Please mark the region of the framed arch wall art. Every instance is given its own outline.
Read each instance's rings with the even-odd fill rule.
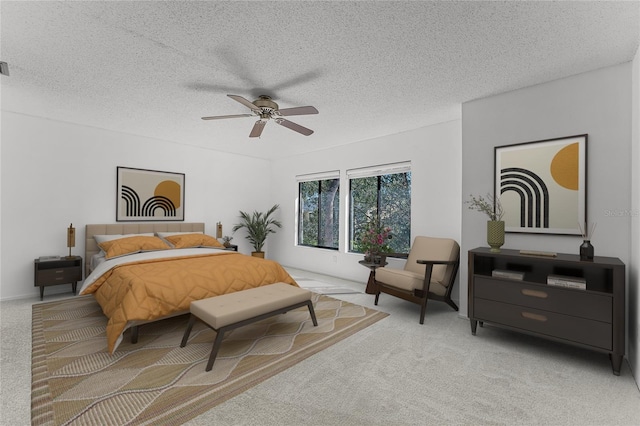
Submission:
[[[117,184],[116,221],[184,221],[184,202],[185,174],[177,173],[121,167],[117,167]]]
[[[582,235],[580,228],[587,222],[586,212],[587,192],[587,134],[495,147],[494,177],[496,198],[499,198],[504,210],[505,232],[548,234]]]

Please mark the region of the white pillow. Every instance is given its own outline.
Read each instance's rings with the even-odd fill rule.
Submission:
[[[106,261],[106,254],[102,249],[99,254],[95,254],[91,257],[90,264],[90,271],[92,271],[96,269],[99,264],[105,261]]]

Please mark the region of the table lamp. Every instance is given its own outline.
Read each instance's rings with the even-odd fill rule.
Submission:
[[[71,248],[76,246],[75,245],[75,229],[71,223],[69,227],[67,230],[67,246],[69,249],[69,253],[68,258],[74,257],[71,254]]]

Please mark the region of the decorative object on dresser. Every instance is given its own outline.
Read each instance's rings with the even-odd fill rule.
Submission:
[[[69,255],[66,257],[69,259],[73,258],[72,254],[71,253],[71,248],[76,246],[75,245],[75,229],[71,223],[69,227],[67,230],[67,246],[69,249]]]
[[[556,257],[523,256],[516,250],[504,250],[500,253],[492,253],[488,248],[476,248],[468,252],[468,291],[469,299],[468,312],[472,334],[476,334],[477,324],[486,322],[504,328],[609,354],[614,375],[619,375],[625,349],[625,265],[620,259],[609,257],[596,257],[593,262],[582,262],[578,255],[558,253]],[[523,281],[503,279],[492,275],[495,269],[525,272]],[[574,288],[584,284],[584,289]]]
[[[44,287],[71,283],[73,294],[76,294],[77,282],[82,280],[82,257],[78,256],[70,256],[66,257],[54,256],[44,256],[34,260],[34,286],[40,287],[40,299],[43,300],[44,292]]]
[[[522,281],[524,278],[524,272],[515,271],[507,270],[495,269],[493,270],[492,271],[492,277],[503,278]]]
[[[598,224],[594,222],[591,226],[585,224],[585,226],[579,225],[582,234],[583,242],[580,246],[579,252],[580,254],[580,259],[584,261],[592,261],[594,256],[594,248],[591,243],[591,239],[595,231],[596,225]]]
[[[556,257],[558,253],[546,251],[528,250],[520,250],[519,252],[521,255],[530,256],[554,257]]]
[[[222,237],[223,241],[223,245],[227,248],[231,247],[231,242],[233,239],[233,237],[229,236],[226,236]]]
[[[582,290],[586,290],[586,280],[583,278],[561,275],[551,274],[547,276],[547,284],[555,286],[573,288]]]
[[[184,221],[184,201],[185,175],[181,173],[166,172],[151,170],[121,167],[117,167],[117,202],[116,221]]]
[[[504,213],[502,205],[499,198],[488,194],[486,199],[482,196],[477,197],[472,195],[469,201],[465,202],[469,205],[469,209],[477,211],[486,214],[489,219],[487,222],[487,242],[491,248],[491,252],[500,252],[500,247],[504,245],[505,237],[505,224],[502,220]]]
[[[256,211],[251,214],[240,211],[241,222],[235,225],[232,229],[233,233],[242,228],[246,228],[247,233],[246,238],[252,245],[254,249],[252,256],[265,258],[262,249],[266,241],[267,236],[271,233],[276,233],[274,227],[281,228],[282,226],[281,222],[271,217],[279,207],[277,203],[265,213]]]
[[[506,232],[522,232],[526,233],[580,235],[578,224],[586,222],[586,196],[587,134],[495,147],[494,179],[496,196],[500,196],[505,215]]]

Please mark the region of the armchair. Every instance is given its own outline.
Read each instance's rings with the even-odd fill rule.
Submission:
[[[428,298],[445,302],[458,312],[458,307],[450,297],[459,265],[460,248],[457,242],[451,239],[419,236],[415,238],[408,256],[404,269],[398,269],[386,267],[378,268],[375,272],[375,305],[378,305],[380,293],[386,293],[417,304],[421,305],[420,324],[424,323],[427,302]]]

